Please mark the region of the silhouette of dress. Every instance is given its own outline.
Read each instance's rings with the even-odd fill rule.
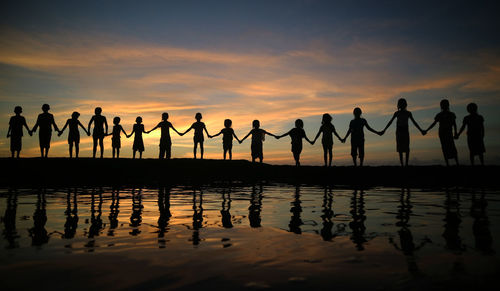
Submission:
[[[204,140],[203,129],[205,128],[205,124],[203,122],[199,121],[195,122],[194,122],[191,127],[192,128],[194,129],[194,138],[193,136],[194,143],[202,143]]]
[[[231,150],[233,145],[233,140],[234,130],[231,128],[225,128],[221,130],[221,131],[223,135],[223,150]]]
[[[11,136],[10,147],[11,151],[21,151],[22,147],[23,127],[23,125],[27,127],[25,117],[16,115],[10,118],[9,124],[11,128]]]
[[[472,114],[464,117],[463,122],[464,125],[467,125],[467,141],[470,152],[473,155],[480,155],[485,153],[485,149],[483,137],[484,120],[482,116],[478,114]]]
[[[144,144],[142,136],[142,134],[144,130],[144,125],[142,124],[134,124],[133,130],[135,133],[134,137],[133,150],[136,151],[143,152],[144,150]]]
[[[411,150],[409,149],[410,139],[408,121],[412,116],[411,112],[404,110],[399,110],[394,113],[394,115],[397,119],[396,124],[396,137],[397,153],[405,152],[407,153]]]
[[[122,126],[118,124],[113,126],[112,135],[112,148],[117,148],[117,149],[121,148],[121,138],[120,134],[123,130]]]
[[[362,157],[364,156],[364,140],[365,142],[364,136],[363,127],[367,125],[367,121],[363,118],[356,118],[352,120],[351,121],[349,127],[351,131],[351,155],[356,157],[359,150],[359,156]]]
[[[52,114],[47,112],[45,112],[40,114],[39,113],[35,127],[39,127],[39,143],[41,148],[50,148],[50,144],[52,132],[52,125],[55,124],[54,118]]]
[[[263,142],[265,135],[266,131],[262,129],[259,128],[255,129],[255,128],[251,130],[252,137],[251,144],[251,155],[253,159],[260,158],[258,159],[263,159]]]
[[[291,138],[291,151],[294,153],[299,154],[302,152],[303,144],[303,140],[306,136],[304,129],[295,127],[296,128],[291,129],[289,133],[289,134]]]
[[[68,144],[73,144],[71,143],[79,144],[80,142],[80,135],[78,127],[78,125],[81,123],[76,119],[70,118],[72,119],[68,119],[67,122],[69,130],[68,137]]]
[[[455,114],[449,111],[442,111],[435,116],[435,121],[439,122],[439,136],[444,157],[447,159],[457,158],[457,150],[455,146],[453,132],[452,133],[453,124],[455,124],[456,117]]]

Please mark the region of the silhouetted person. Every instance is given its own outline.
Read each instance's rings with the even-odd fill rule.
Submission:
[[[6,248],[10,249],[19,247],[19,243],[17,240],[19,236],[16,229],[16,216],[18,203],[17,202],[18,199],[17,194],[17,190],[9,189],[8,194],[5,212],[2,221],[4,225],[3,236],[8,243]]]
[[[53,115],[49,113],[50,107],[48,104],[43,104],[42,109],[43,113],[38,115],[37,121],[32,130],[32,132],[36,132],[37,128],[40,127],[39,138],[39,142],[41,154],[42,158],[48,156],[48,152],[50,148],[50,144],[52,133],[52,128],[53,126],[55,131],[60,132],[54,120]]]
[[[127,138],[127,134],[124,130],[120,123],[121,120],[120,117],[114,117],[113,120],[113,124],[114,124],[111,135],[112,135],[112,157],[115,158],[119,158],[121,145],[121,132],[122,134],[122,131]]]
[[[109,217],[109,225],[108,236],[114,236],[114,231],[118,226],[119,207],[120,198],[119,195],[119,189],[115,187],[112,191],[111,202],[109,214],[108,219]]]
[[[17,115],[11,117],[9,122],[9,126],[7,134],[7,138],[11,137],[10,143],[10,147],[12,159],[16,156],[18,159],[22,148],[23,126],[25,127],[27,131],[30,136],[33,134],[27,125],[25,118],[21,116],[22,110],[22,106],[16,106],[13,112]]]
[[[77,201],[77,193],[76,188],[72,195],[71,191],[68,187],[66,203],[67,205],[65,212],[66,220],[64,226],[64,234],[61,236],[66,239],[70,239],[74,238],[77,230],[79,218],[78,216]],[[73,203],[71,203],[71,195],[73,198]]]
[[[263,161],[263,142],[265,139],[265,134],[271,135],[272,136],[276,138],[277,136],[266,131],[260,128],[260,124],[259,120],[254,120],[252,123],[253,128],[244,138],[239,141],[240,145],[248,136],[252,135],[251,150],[252,162],[255,162],[256,159],[259,158],[261,164]]]
[[[444,222],[445,221],[443,237],[446,242],[446,248],[454,252],[455,253],[460,254],[464,250],[464,246],[461,239],[460,234],[459,236],[460,225],[462,221],[460,211],[460,200],[458,192],[455,198],[453,198],[450,192],[447,188],[446,191],[445,209],[446,211]]]
[[[467,126],[467,140],[468,146],[470,153],[470,159],[471,165],[474,165],[474,158],[476,155],[480,157],[479,158],[481,165],[484,165],[484,161],[483,154],[485,153],[484,138],[484,118],[477,113],[478,108],[475,103],[471,103],[467,105],[468,116],[464,117],[462,125],[460,129],[455,138],[458,139],[460,135],[464,130]]]
[[[202,114],[198,112],[195,116],[196,122],[193,123],[190,128],[189,128],[183,133],[180,135],[184,135],[192,129],[194,130],[194,137],[193,139],[194,143],[194,147],[193,151],[194,155],[194,159],[196,159],[198,143],[200,147],[200,153],[201,159],[203,159],[204,151],[204,137],[203,130],[208,135],[206,136],[210,136],[206,128],[205,123],[201,122],[202,116]]]
[[[472,200],[470,214],[474,221],[472,227],[473,232],[475,240],[475,248],[481,252],[486,255],[493,255],[495,252],[492,247],[493,243],[493,238],[490,229],[490,222],[486,211],[488,203],[484,196],[485,196],[484,192],[480,194],[479,200],[476,196],[476,192],[472,192]]]
[[[296,234],[300,234],[302,233],[301,229],[301,225],[303,225],[303,222],[301,218],[301,214],[302,210],[300,196],[300,186],[297,185],[295,191],[294,200],[291,204],[292,207],[291,207],[290,211],[292,214],[289,225],[289,231],[294,233]]]
[[[162,112],[162,121],[152,129],[146,133],[149,133],[159,128],[161,129],[161,134],[159,148],[159,159],[165,159],[163,158],[170,159],[171,157],[171,149],[172,143],[169,129],[172,128],[177,134],[181,135],[173,126],[168,120],[169,116],[168,113],[164,112],[163,114]]]
[[[262,198],[263,200],[262,194],[263,188],[262,190],[262,185],[260,185],[259,190],[259,192],[257,192],[256,186],[252,184],[252,191],[250,199],[249,214],[248,216],[250,225],[252,228],[261,227],[261,218],[260,214],[262,209]]]
[[[313,144],[315,143],[320,134],[322,134],[322,143],[324,154],[324,160],[325,166],[330,166],[331,168],[332,162],[332,158],[333,154],[332,151],[334,141],[333,138],[333,134],[342,142],[344,142],[342,138],[341,139],[332,123],[332,118],[330,114],[324,113],[322,119],[321,126],[317,134],[312,143]]]
[[[193,206],[193,218],[192,227],[193,231],[192,238],[191,240],[193,245],[195,246],[199,245],[200,241],[201,241],[199,233],[199,229],[203,227],[203,194],[200,190],[199,200],[199,204],[197,203],[196,196],[196,190],[193,190],[193,200],[192,198]]]
[[[33,215],[33,219],[34,225],[29,231],[30,235],[32,239],[32,246],[40,246],[44,244],[48,243],[49,239],[48,233],[45,227],[47,221],[46,206],[45,190],[40,190],[37,195],[36,209]]]
[[[409,120],[411,120],[415,126],[419,129],[422,134],[424,134],[424,132],[416,122],[413,117],[411,112],[407,110],[407,101],[403,98],[399,98],[397,105],[398,111],[396,111],[391,119],[381,133],[384,134],[387,129],[392,123],[396,118],[396,139],[397,151],[399,155],[401,166],[408,165],[410,149],[409,145],[410,143],[409,124]],[[406,153],[405,165],[403,162],[403,153]]]
[[[136,152],[139,151],[140,159],[142,159],[142,154],[144,150],[144,144],[142,136],[142,133],[146,133],[144,129],[144,125],[142,123],[142,116],[141,118],[140,116],[136,118],[136,124],[134,124],[132,132],[127,136],[128,138],[135,134],[134,138],[133,147],[133,157],[135,160]]]
[[[364,245],[367,241],[365,237],[365,232],[366,228],[364,222],[366,219],[364,207],[365,202],[364,201],[364,192],[362,189],[359,193],[359,198],[358,195],[358,190],[354,190],[351,202],[351,210],[350,212],[352,216],[352,221],[348,224],[352,231],[351,239],[356,246],[356,250],[360,251],[364,250]]]
[[[414,252],[418,250],[424,246],[430,239],[425,239],[417,246],[415,245],[413,237],[410,228],[409,222],[412,212],[412,206],[410,200],[410,190],[402,188],[400,198],[400,204],[398,207],[397,219],[396,226],[402,227],[398,232],[400,243],[400,245],[397,244],[391,236],[388,241],[398,250],[402,252],[405,255],[408,267],[408,271],[412,274],[416,275],[420,273],[416,260]]]
[[[72,154],[73,144],[75,148],[75,157],[78,158],[79,152],[80,135],[78,127],[79,126],[84,130],[87,135],[89,135],[90,134],[81,123],[78,119],[80,115],[81,114],[77,112],[73,112],[71,117],[73,118],[69,119],[68,119],[64,126],[59,133],[58,136],[61,136],[64,131],[68,126],[69,128],[68,138],[69,150],[69,154],[70,158],[72,158]]]
[[[95,158],[97,149],[97,145],[99,142],[100,150],[100,157],[103,158],[104,150],[104,146],[103,142],[104,138],[108,133],[108,124],[106,119],[102,114],[101,116],[102,110],[100,107],[95,107],[95,114],[89,122],[87,131],[90,136],[90,130],[92,123],[94,123],[93,134],[92,132],[93,142],[93,158]]]
[[[170,208],[170,192],[171,188],[168,186],[159,186],[158,201],[159,216],[158,221],[158,238],[159,248],[165,248],[166,241],[164,238],[165,234],[168,230],[168,226],[171,215]]]
[[[332,208],[333,200],[333,196],[330,188],[325,186],[324,190],[324,194],[322,208],[322,213],[321,217],[323,226],[321,230],[321,235],[324,241],[331,241],[336,235],[332,234],[332,229],[334,224],[333,221],[334,213]]]
[[[364,156],[365,152],[364,151],[364,132],[363,128],[366,127],[370,131],[377,134],[381,135],[381,132],[376,131],[370,127],[365,119],[361,117],[362,111],[360,108],[356,107],[353,112],[355,118],[350,122],[349,129],[344,138],[343,143],[351,133],[351,154],[353,161],[354,166],[357,166],[357,162],[356,160],[358,155],[359,155],[360,162],[359,166],[363,166]]]
[[[94,238],[95,236],[99,236],[101,231],[103,228],[103,222],[101,217],[102,215],[102,206],[103,202],[102,191],[97,191],[99,200],[97,206],[97,211],[95,205],[96,204],[95,200],[95,196],[96,192],[94,188],[91,193],[91,215],[90,224],[91,222],[88,232],[88,238]],[[86,245],[91,248],[95,245],[92,244]]]
[[[230,213],[231,203],[230,191],[229,189],[228,193],[223,192],[222,195],[223,200],[222,201],[222,207],[221,212],[220,210],[221,216],[222,224],[224,228],[232,228],[233,226],[232,221],[232,217]]]
[[[449,110],[450,105],[448,100],[444,99],[440,101],[441,112],[436,115],[434,121],[424,133],[425,134],[431,129],[439,122],[439,136],[441,143],[442,150],[444,157],[446,165],[449,166],[449,159],[455,159],[457,165],[459,165],[457,154],[457,150],[454,142],[454,138],[457,134],[456,117],[454,113]]]
[[[312,141],[309,140],[303,128],[304,124],[302,120],[298,118],[295,122],[295,128],[292,129],[286,133],[282,135],[275,137],[278,139],[282,137],[284,137],[288,135],[291,137],[291,150],[293,154],[295,160],[296,166],[300,166],[300,155],[302,151],[303,147],[303,144],[302,139],[305,138],[308,142],[312,144]]]
[[[132,227],[132,231],[128,233],[133,236],[138,236],[141,232],[139,228],[142,222],[142,211],[143,207],[142,202],[142,189],[139,189],[136,194],[134,189],[132,189],[132,210],[130,220],[130,224],[128,224]]]
[[[229,153],[229,160],[233,160],[232,159],[233,135],[239,143],[240,141],[236,135],[235,135],[234,131],[231,127],[233,122],[229,119],[224,119],[224,124],[225,128],[224,128],[218,133],[212,136],[208,135],[210,139],[211,138],[219,136],[221,134],[223,134],[223,157],[225,161],[226,159],[226,153]]]

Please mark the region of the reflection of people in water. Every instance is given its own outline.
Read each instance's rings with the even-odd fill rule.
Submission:
[[[171,215],[170,208],[170,190],[171,190],[170,186],[159,186],[158,201],[159,214],[158,223],[158,240],[159,248],[165,248],[166,240],[163,238],[168,231],[168,226]]]
[[[303,225],[303,221],[301,219],[301,214],[302,210],[300,196],[300,186],[296,185],[295,195],[294,196],[294,200],[291,204],[292,206],[290,210],[292,214],[289,225],[289,229],[291,233],[292,232],[297,234],[301,234],[301,225]]]
[[[258,193],[255,185],[252,186],[252,191],[250,199],[249,214],[248,216],[251,228],[252,227],[261,227],[261,220],[260,213],[262,209],[262,195],[263,187],[261,183],[260,186]]]
[[[68,239],[74,238],[78,226],[79,216],[78,218],[77,199],[77,191],[75,188],[72,195],[70,188],[68,188],[67,195],[67,206],[65,212],[66,220],[64,226],[64,233],[62,236],[63,238]],[[73,195],[73,203],[70,201]]]
[[[98,192],[99,200],[96,211],[95,204],[95,198],[96,190],[94,188],[91,193],[91,221],[90,219],[91,224],[88,231],[88,238],[94,238],[95,236],[99,236],[100,233],[103,228],[103,222],[101,217],[102,213],[102,207],[103,201],[102,194],[102,190],[97,191]],[[87,246],[94,246],[91,244]]]
[[[472,227],[473,232],[475,240],[475,248],[481,252],[486,255],[492,255],[496,252],[492,248],[493,240],[492,235],[490,229],[490,222],[486,210],[488,203],[485,198],[485,194],[483,191],[478,199],[476,196],[476,192],[472,192],[472,201],[471,205],[470,214],[474,221]]]
[[[224,228],[231,228],[233,227],[231,213],[230,215],[231,201],[232,201],[230,195],[231,190],[229,189],[227,194],[225,190],[223,191],[222,196],[223,200],[222,203],[222,207],[221,212],[220,210],[221,216],[222,224]]]
[[[192,227],[193,231],[192,238],[192,244],[196,246],[197,244],[198,246],[201,240],[199,234],[199,229],[203,227],[203,206],[202,208],[203,200],[203,194],[200,190],[199,199],[199,203],[197,203],[196,196],[197,198],[196,191],[195,189],[193,192],[193,220]]]
[[[324,193],[322,209],[322,213],[321,217],[323,222],[322,223],[323,226],[321,230],[321,235],[324,241],[331,241],[336,235],[332,234],[332,229],[334,224],[332,220],[334,213],[332,207],[333,202],[333,198],[332,191],[330,187],[324,187]]]
[[[446,212],[444,221],[445,221],[443,237],[446,242],[446,248],[458,254],[459,254],[464,250],[464,246],[460,237],[459,232],[461,222],[460,205],[459,192],[456,193],[455,197],[452,197],[452,195],[448,189],[446,189],[446,196],[445,207]]]
[[[429,241],[426,237],[418,246],[415,245],[414,240],[412,234],[410,230],[409,220],[411,216],[412,210],[412,206],[410,200],[410,189],[401,188],[400,205],[398,206],[398,210],[396,226],[402,227],[398,232],[400,242],[400,246],[395,242],[393,238],[389,238],[389,242],[394,245],[397,250],[402,251],[406,258],[408,269],[410,273],[415,275],[420,273],[416,260],[414,252],[418,250],[424,246]]]
[[[108,236],[114,236],[114,231],[118,226],[119,205],[120,198],[119,197],[119,189],[117,188],[113,188],[112,191],[110,210],[108,218],[109,218],[109,224]]]
[[[12,248],[16,248],[20,246],[17,240],[20,237],[17,233],[16,226],[17,198],[17,190],[9,189],[8,193],[7,202],[5,213],[2,220],[3,220],[4,226],[3,235],[8,243],[7,248],[11,249]]]
[[[36,209],[33,215],[34,226],[29,231],[33,246],[40,246],[44,244],[48,243],[49,239],[48,233],[45,227],[47,221],[46,206],[45,190],[40,190],[37,195]]]
[[[129,232],[130,235],[135,236],[136,236],[141,233],[140,229],[139,228],[142,222],[142,211],[143,207],[142,202],[142,189],[138,189],[136,194],[135,189],[132,189],[132,211],[130,219],[130,223],[129,225],[133,228],[131,232]]]
[[[364,190],[359,191],[359,198],[358,195],[358,190],[356,189],[353,193],[351,200],[351,210],[350,212],[352,216],[352,221],[348,224],[352,231],[351,239],[356,246],[356,250],[360,251],[364,250],[363,244],[367,242],[365,236],[365,232],[366,228],[364,222],[366,219],[364,207]]]

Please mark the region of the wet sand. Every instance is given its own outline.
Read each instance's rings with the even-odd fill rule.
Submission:
[[[170,160],[145,159],[141,160],[123,159],[96,159],[82,158],[78,159],[58,158],[41,159],[37,158],[16,159],[2,158],[0,160],[6,172],[0,179],[0,186],[11,186],[15,185],[30,186],[112,185],[164,185],[229,183],[252,183],[256,181],[263,181],[287,183],[318,184],[349,186],[384,186],[427,187],[456,186],[499,186],[500,180],[496,176],[500,171],[500,166],[473,167],[467,166],[454,167],[434,166],[412,166],[404,168],[397,166],[335,167],[307,166],[297,167],[252,163],[245,160],[235,160],[231,161],[215,160],[174,159]]]

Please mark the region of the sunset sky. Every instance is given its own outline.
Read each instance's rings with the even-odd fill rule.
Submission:
[[[341,136],[345,136],[354,107],[360,106],[369,124],[380,131],[395,111],[398,98],[405,97],[416,120],[423,127],[428,127],[439,110],[439,100],[448,98],[461,126],[468,102],[476,102],[485,120],[486,164],[500,164],[500,23],[498,1],[313,1],[306,1],[115,1],[49,1],[6,1],[0,10],[0,156],[9,156],[8,121],[16,105],[22,105],[29,127],[33,126],[44,102],[50,104],[57,124],[62,127],[73,111],[81,112],[80,121],[86,126],[96,106],[101,106],[111,128],[113,117],[120,116],[125,130],[129,133],[137,116],[142,116],[147,131],[161,120],[161,112],[168,112],[172,123],[179,130],[184,130],[192,124],[196,112],[201,112],[210,134],[222,130],[225,117],[232,119],[235,133],[242,138],[251,128],[252,119],[260,119],[262,128],[279,135],[292,128],[297,117],[304,120],[306,133],[312,139],[317,132],[323,112],[332,114],[335,127]],[[444,164],[436,128],[424,137],[411,125],[411,164]],[[366,132],[366,165],[398,164],[393,126],[382,137]],[[264,161],[275,164],[293,164],[289,138],[279,139],[267,138],[264,144]],[[192,157],[192,132],[182,138],[173,133],[173,158]],[[313,147],[305,143],[302,158],[303,164],[318,165],[323,164],[321,144],[319,140]],[[334,165],[351,164],[349,140],[343,145],[335,139]],[[67,157],[67,130],[61,138],[54,134],[49,156]],[[145,135],[145,158],[157,157],[160,131]],[[39,156],[38,138],[24,135],[22,157]],[[222,158],[221,137],[205,141],[206,158]],[[241,145],[234,143],[233,158],[250,160],[250,140]],[[469,164],[465,133],[457,143],[460,161]],[[91,156],[91,137],[82,138],[80,157]],[[131,157],[132,139],[122,138],[122,157]],[[111,142],[109,137],[105,139],[106,156],[111,156]]]

